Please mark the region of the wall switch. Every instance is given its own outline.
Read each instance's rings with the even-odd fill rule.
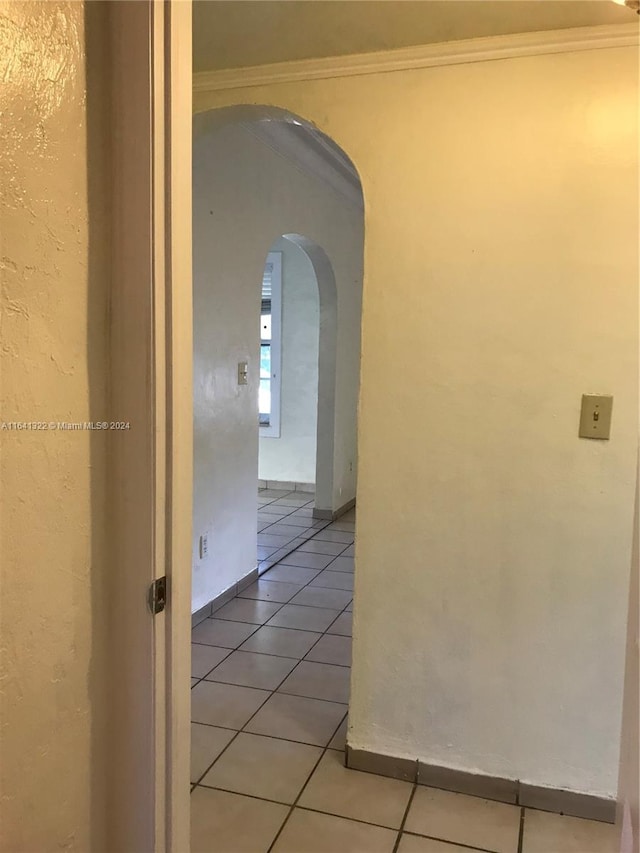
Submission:
[[[606,440],[610,438],[613,396],[583,395],[579,431],[579,436],[585,438]]]
[[[248,362],[238,362],[238,385],[248,385]]]
[[[208,554],[208,534],[206,533],[200,536],[199,545],[199,553],[200,559],[204,559]]]

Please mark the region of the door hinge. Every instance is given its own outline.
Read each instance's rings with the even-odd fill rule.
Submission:
[[[150,585],[148,598],[148,602],[150,609],[153,614],[158,614],[164,610],[167,602],[167,580],[166,575],[157,579]]]

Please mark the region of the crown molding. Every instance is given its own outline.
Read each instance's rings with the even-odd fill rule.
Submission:
[[[487,37],[447,42],[378,52],[278,63],[266,65],[199,73],[193,74],[193,92],[198,93],[302,81],[366,75],[521,57],[640,45],[638,24],[630,23]]]

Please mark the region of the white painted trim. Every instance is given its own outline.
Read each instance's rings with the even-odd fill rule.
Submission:
[[[164,250],[166,269],[164,300],[167,323],[156,335],[164,340],[167,356],[166,375],[166,408],[167,456],[166,513],[162,519],[166,541],[166,570],[169,583],[169,603],[166,614],[165,696],[166,730],[165,752],[166,762],[166,853],[183,853],[190,848],[190,819],[191,621],[192,585],[191,566],[193,480],[193,391],[192,368],[193,346],[192,267],[192,93],[190,84],[192,73],[192,3],[164,0],[165,20],[165,75],[164,86],[165,106]]]
[[[154,140],[154,86],[156,82],[150,46],[160,35],[155,0],[136,3],[117,3],[110,8],[112,85],[111,145],[113,158],[112,277],[110,312],[110,410],[117,419],[131,422],[131,429],[124,434],[110,436],[110,519],[113,536],[109,608],[110,652],[109,812],[107,848],[114,853],[136,850],[162,851],[164,840],[156,822],[164,806],[164,783],[158,768],[158,747],[164,738],[158,727],[156,651],[164,629],[164,619],[153,619],[146,602],[150,582],[156,577],[163,544],[158,552],[157,496],[164,474],[157,468],[155,373],[157,362],[154,340],[155,315],[153,306],[156,277],[154,250],[155,236],[153,162],[156,155]]]
[[[495,36],[455,41],[361,54],[286,62],[267,65],[198,73],[193,75],[193,94],[232,89],[319,79],[357,76],[539,55],[631,46],[639,46],[639,24],[631,23]]]
[[[189,771],[192,452],[191,163],[191,4],[164,0],[141,0],[135,3],[115,3],[111,8],[113,197],[112,226],[113,264],[110,339],[111,411],[132,424],[129,431],[110,437],[110,521],[113,534],[112,573],[109,602],[111,675],[110,705],[108,850],[112,853],[182,853],[189,848]],[[153,617],[146,603],[150,582],[166,573],[169,583],[169,604],[164,612]]]

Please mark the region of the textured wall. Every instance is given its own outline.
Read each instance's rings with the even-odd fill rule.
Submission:
[[[2,284],[2,421],[41,422],[104,420],[106,414],[106,325],[108,260],[106,234],[108,189],[104,143],[108,133],[104,93],[106,20],[103,4],[88,4],[86,22],[84,3],[4,2],[0,8],[0,105],[3,116],[0,182],[2,190],[1,257]],[[103,710],[105,702],[104,629],[106,561],[105,512],[105,434],[81,431],[3,430],[0,434],[2,452],[0,633],[2,637],[1,848],[12,853],[72,850],[82,853],[104,849],[104,749]]]
[[[638,57],[635,48],[622,48],[197,94],[195,111],[242,102],[279,106],[311,121],[343,147],[361,173],[366,207],[353,667],[349,741],[357,747],[579,791],[616,795],[637,426],[638,140]],[[577,438],[580,397],[585,391],[615,395],[612,441],[598,443]]]

